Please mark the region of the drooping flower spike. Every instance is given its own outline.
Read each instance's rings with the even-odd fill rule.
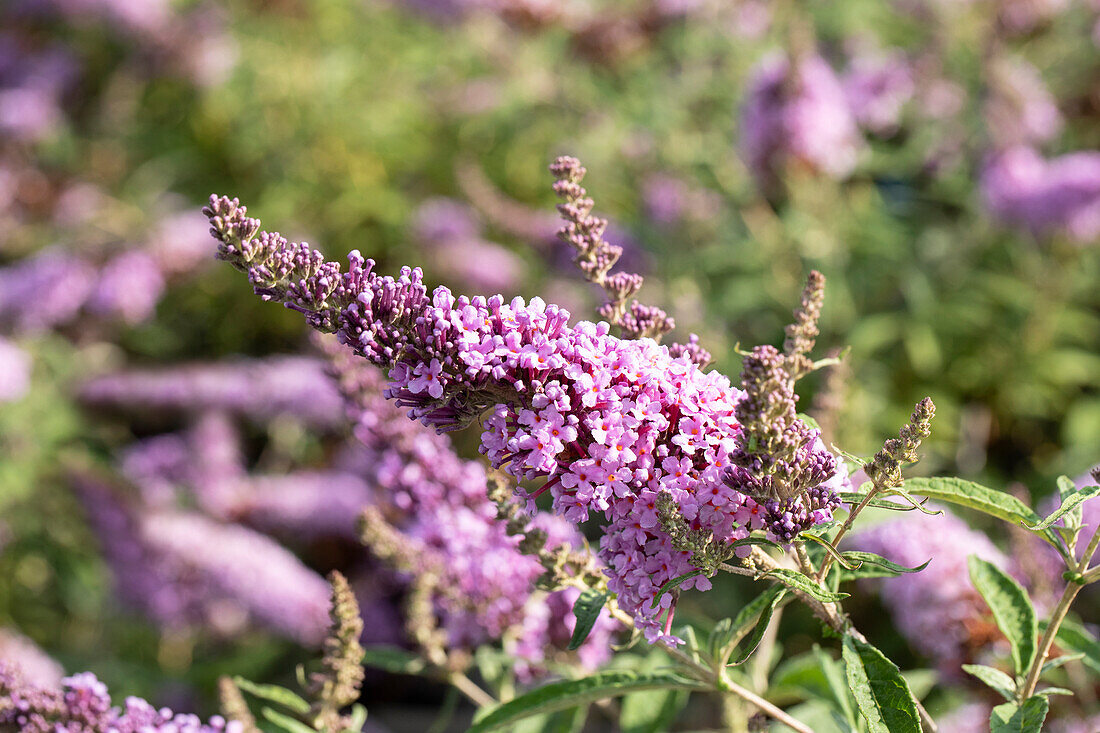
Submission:
[[[352,251],[347,273],[307,245],[289,242],[277,233],[265,232],[236,200],[213,197],[206,209],[221,257],[248,274],[257,294],[303,313],[312,327],[337,333],[339,340],[373,363],[390,371],[387,396],[436,430],[451,430],[482,423],[481,450],[493,465],[520,480],[544,481],[528,500],[549,492],[555,512],[574,522],[586,521],[594,510],[609,522],[600,544],[600,557],[608,566],[609,587],[653,640],[668,633],[659,618],[672,604],[667,594],[653,607],[659,588],[668,580],[691,571],[690,552],[675,548],[658,519],[657,496],[668,491],[691,528],[711,532],[718,543],[739,539],[764,526],[764,505],[724,481],[742,430],[735,411],[743,393],[717,372],[704,373],[688,355],[676,357],[651,339],[624,340],[611,335],[608,323],[569,323],[569,313],[540,299],[458,298],[443,286],[428,294],[419,269],[403,268],[398,278],[373,273],[373,262]],[[798,517],[783,516],[783,521],[810,524],[832,518],[825,504]],[[710,588],[707,577],[692,577],[681,588]],[[789,538],[794,527],[779,527],[779,538]]]

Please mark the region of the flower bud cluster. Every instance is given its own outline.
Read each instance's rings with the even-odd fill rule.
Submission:
[[[662,309],[642,305],[635,301],[628,306],[627,301],[639,291],[643,283],[643,277],[638,274],[621,272],[610,275],[611,270],[622,255],[622,248],[604,241],[603,237],[608,221],[591,215],[594,203],[581,183],[587,171],[576,158],[561,156],[549,167],[555,178],[554,191],[564,202],[557,207],[565,223],[558,232],[559,237],[576,251],[575,261],[587,279],[603,288],[609,300],[599,309],[600,315],[621,329],[623,338],[653,337],[658,340],[675,327],[674,321]]]
[[[745,394],[737,404],[736,415],[744,436],[729,456],[730,466],[724,474],[724,481],[730,487],[763,503],[763,511],[756,516],[778,540],[788,542],[810,526],[832,520],[832,511],[840,505],[835,489],[847,477],[838,473],[838,460],[824,447],[819,431],[798,418],[792,376],[787,370],[788,358],[769,344],[757,347],[744,358],[741,381]],[[796,348],[792,353],[797,357],[805,356]]]
[[[109,731],[113,733],[245,733],[241,723],[228,722],[220,716],[214,716],[204,723],[197,715],[175,713],[167,708],[155,708],[145,700],[129,696],[121,707],[114,705],[106,685],[89,672],[80,673],[63,679],[60,688],[40,687],[28,683],[13,669],[0,662],[0,731],[26,733],[99,733]]]
[[[863,469],[877,488],[901,487],[903,480],[901,470],[903,464],[916,462],[919,458],[916,452],[922,441],[931,434],[931,420],[936,412],[932,399],[926,397],[916,405],[908,423],[900,429],[898,438],[885,440],[884,446]]]
[[[419,270],[404,268],[397,279],[372,273],[373,263],[352,252],[347,273],[273,234],[256,234],[258,225],[235,200],[212,197],[207,213],[222,256],[248,273],[258,293],[304,312],[315,327],[336,331],[341,341],[375,364],[390,369],[388,395],[415,417],[439,430],[457,429],[484,418],[481,448],[494,468],[502,468],[519,480],[543,479],[545,484],[528,499],[549,491],[555,511],[573,522],[583,522],[594,509],[610,522],[599,549],[621,606],[656,638],[662,625],[656,618],[668,608],[667,596],[656,610],[649,606],[661,584],[690,570],[690,553],[675,549],[657,519],[656,500],[662,489],[671,493],[686,521],[724,541],[743,537],[762,524],[762,504],[722,481],[741,432],[735,412],[741,393],[721,374],[704,372],[685,355],[677,359],[651,339],[628,341],[611,336],[608,323],[568,323],[568,312],[539,300],[456,297],[441,286],[429,298]],[[805,522],[825,516],[827,507],[807,507]],[[687,580],[685,587],[710,588],[707,578]],[[587,225],[575,235],[588,238],[600,227]],[[832,476],[823,463],[817,470]]]

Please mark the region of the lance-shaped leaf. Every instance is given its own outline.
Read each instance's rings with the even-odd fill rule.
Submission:
[[[733,666],[738,666],[748,660],[758,647],[770,623],[774,609],[782,598],[786,591],[782,586],[772,586],[746,607],[755,606],[760,610],[754,615],[758,617],[752,632],[744,643],[740,644],[740,651],[729,664]],[[752,622],[753,616],[743,617],[744,608],[735,621],[735,626],[740,629]]]
[[[1015,700],[1017,691],[1016,683],[1014,679],[1000,670],[985,665],[965,664],[961,668],[969,674],[975,677],[1009,701]]]
[[[395,646],[384,645],[368,646],[364,649],[363,665],[382,669],[393,673],[415,675],[425,671],[426,665],[425,661],[415,654]]]
[[[748,546],[757,546],[768,547],[773,549],[784,550],[783,546],[773,541],[763,537],[751,536],[737,540],[729,544],[730,549]]]
[[[1037,695],[1031,697],[1021,705],[1014,702],[1008,702],[993,708],[990,720],[990,733],[1040,733],[1049,707],[1049,703],[1046,697]]]
[[[581,679],[552,682],[502,704],[481,710],[467,733],[482,733],[504,727],[531,716],[555,712],[609,698],[647,690],[681,689],[688,690],[704,688],[701,684],[668,672],[657,672],[644,674],[625,671],[605,671]]]
[[[842,574],[843,579],[879,577],[896,577],[901,574],[920,572],[926,568],[931,561],[931,559],[916,567],[908,567],[893,562],[874,553],[859,551],[845,551],[842,556],[850,563],[858,566]]]
[[[845,558],[835,546],[825,538],[809,532],[802,532],[798,537],[810,540],[821,546],[837,563],[842,568],[848,570],[853,570],[859,566],[859,562],[854,562]]]
[[[1044,674],[1060,667],[1070,662],[1083,659],[1085,655],[1082,653],[1076,653],[1063,655],[1045,662],[1042,668],[1042,673]]]
[[[657,608],[660,600],[664,594],[673,590],[685,581],[689,579],[703,574],[702,570],[695,570],[673,578],[669,580],[660,587],[651,604],[651,608]]]
[[[269,707],[263,707],[261,711],[263,717],[273,724],[279,726],[281,730],[287,733],[316,733],[315,729],[289,716],[274,710]]]
[[[574,603],[573,610],[576,620],[574,630],[567,648],[571,651],[578,649],[587,638],[599,617],[610,594],[590,588],[583,591]]]
[[[1011,644],[1016,674],[1024,674],[1030,666],[1036,653],[1038,641],[1038,625],[1035,611],[1025,591],[1015,580],[993,564],[972,555],[968,558],[969,571],[972,582],[989,606],[998,625]]]
[[[1070,513],[1080,509],[1082,504],[1086,501],[1100,495],[1100,486],[1092,486],[1076,491],[1064,496],[1058,509],[1053,512],[1036,525],[1023,524],[1032,531],[1044,530]]]
[[[1015,525],[1040,523],[1041,519],[1032,509],[1012,495],[976,483],[953,477],[937,477],[935,478],[916,478],[905,480],[904,487],[908,492],[925,496],[977,510]],[[1056,535],[1048,530],[1039,531],[1039,536],[1064,554],[1064,548]]]
[[[1088,629],[1074,620],[1066,618],[1058,629],[1057,636],[1058,645],[1070,651],[1083,655],[1081,661],[1096,674],[1100,674],[1100,643]]]
[[[846,680],[846,676],[840,664],[819,647],[815,645],[813,653],[821,668],[828,686],[837,704],[844,723],[853,731],[858,730],[859,726],[856,712],[853,708],[851,695]]]
[[[774,578],[784,585],[793,590],[802,592],[823,603],[835,602],[847,598],[851,594],[833,592],[829,591],[797,571],[784,568],[776,568],[765,573],[761,578]]]
[[[684,690],[660,690],[630,694],[623,698],[619,719],[619,726],[622,733],[662,733],[668,730],[679,713],[687,703],[690,693]]]
[[[302,714],[309,712],[310,706],[308,702],[298,695],[290,690],[276,685],[255,683],[238,676],[233,679],[234,683],[243,691],[262,699],[278,704],[294,712]]]
[[[843,657],[845,662],[848,685],[868,726],[870,733],[921,733],[921,727],[915,701],[907,683],[896,665],[889,661],[875,646],[846,634],[843,641]]]

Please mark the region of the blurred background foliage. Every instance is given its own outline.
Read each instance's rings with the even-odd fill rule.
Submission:
[[[597,213],[612,219],[610,240],[627,248],[626,263],[648,276],[643,298],[676,316],[678,340],[697,332],[723,372],[736,376],[740,346],[779,342],[809,268],[829,278],[819,349],[848,348],[836,392],[826,395],[827,372],[805,381],[803,408],[839,400],[826,438],[857,454],[871,454],[925,394],[937,402],[936,428],[918,472],[955,473],[1002,489],[1020,486],[1036,500],[1052,492],[1058,474],[1079,475],[1100,457],[1100,247],[1058,231],[1027,231],[991,215],[979,183],[999,144],[986,107],[1000,92],[991,79],[994,58],[1022,58],[1036,67],[1065,123],[1044,149],[1050,155],[1100,148],[1100,54],[1091,36],[1096,9],[1072,2],[1012,33],[993,2],[751,2],[390,3],[373,0],[237,0],[227,3],[79,3],[13,1],[4,24],[0,81],[15,89],[19,59],[59,48],[70,65],[53,98],[57,113],[34,131],[13,123],[0,131],[0,260],[11,268],[48,247],[91,257],[203,234],[192,218],[212,191],[240,197],[266,223],[335,257],[357,248],[387,271],[419,264],[432,282],[479,289],[478,257],[450,257],[429,235],[425,203],[443,197],[456,201],[516,273],[505,293],[559,300],[579,318],[591,318],[596,303],[556,243],[548,161],[566,152],[584,161]],[[106,466],[134,431],[79,407],[73,391],[87,376],[126,366],[152,366],[299,351],[309,343],[299,316],[258,301],[230,268],[205,263],[205,254],[170,278],[155,311],[138,320],[81,316],[40,329],[20,328],[8,314],[3,332],[33,363],[29,392],[0,408],[0,625],[19,628],[72,670],[92,668],[115,687],[158,699],[210,693],[217,674],[230,670],[259,680],[289,666],[305,652],[258,632],[229,641],[177,639],[115,609],[108,574],[62,468],[76,457]],[[867,134],[851,174],[831,178],[805,164],[785,167],[780,191],[766,190],[744,159],[742,110],[760,60],[806,40],[836,69],[847,68],[863,46],[898,53],[914,71],[916,87],[885,134]],[[720,615],[746,591],[735,582],[699,602],[699,614]],[[792,613],[790,647],[808,649],[814,623]],[[323,448],[289,439],[297,461],[320,461]],[[930,112],[933,86],[951,97],[947,113]],[[915,666],[900,643],[881,645]]]

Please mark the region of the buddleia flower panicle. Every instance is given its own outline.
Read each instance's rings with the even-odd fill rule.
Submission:
[[[898,438],[886,440],[883,447],[863,469],[877,488],[889,488],[902,486],[903,479],[901,471],[903,464],[913,463],[919,460],[918,450],[921,444],[931,433],[931,421],[935,413],[935,407],[931,399],[926,397],[916,404],[908,423],[900,429]]]
[[[670,600],[649,605],[665,581],[691,571],[690,553],[676,550],[657,519],[656,498],[663,489],[669,491],[692,528],[710,530],[721,543],[743,537],[762,524],[760,503],[722,481],[741,430],[735,411],[741,394],[722,374],[704,372],[685,354],[678,358],[651,339],[624,340],[611,336],[608,323],[569,325],[569,313],[540,299],[457,297],[441,286],[429,296],[419,269],[404,268],[397,278],[374,274],[373,263],[352,252],[346,272],[276,235],[263,233],[234,200],[214,197],[206,209],[222,255],[247,272],[258,294],[303,312],[315,328],[336,332],[340,341],[388,373],[387,396],[419,420],[441,431],[482,424],[481,449],[492,465],[519,480],[541,480],[543,485],[526,499],[549,493],[554,511],[572,522],[582,522],[595,510],[609,523],[600,543],[600,557],[607,568],[609,588],[654,641],[661,637]],[[824,509],[812,505],[799,520],[806,525],[828,515]],[[683,588],[709,589],[709,580],[695,576]]]
[[[331,626],[323,644],[324,655],[321,662],[322,669],[310,676],[309,692],[313,700],[309,716],[315,727],[325,730],[340,730],[347,726],[349,721],[339,713],[341,709],[350,705],[358,699],[364,676],[362,663],[364,650],[359,641],[364,626],[354,594],[345,577],[337,571],[332,571],[328,577],[332,590],[330,613]]]
[[[0,733],[196,733],[248,733],[242,723],[214,716],[205,722],[196,715],[177,713],[166,707],[156,708],[141,698],[127,697],[122,706],[115,705],[106,685],[89,671],[63,678],[59,687],[42,687],[26,682],[15,669],[0,661]]]

